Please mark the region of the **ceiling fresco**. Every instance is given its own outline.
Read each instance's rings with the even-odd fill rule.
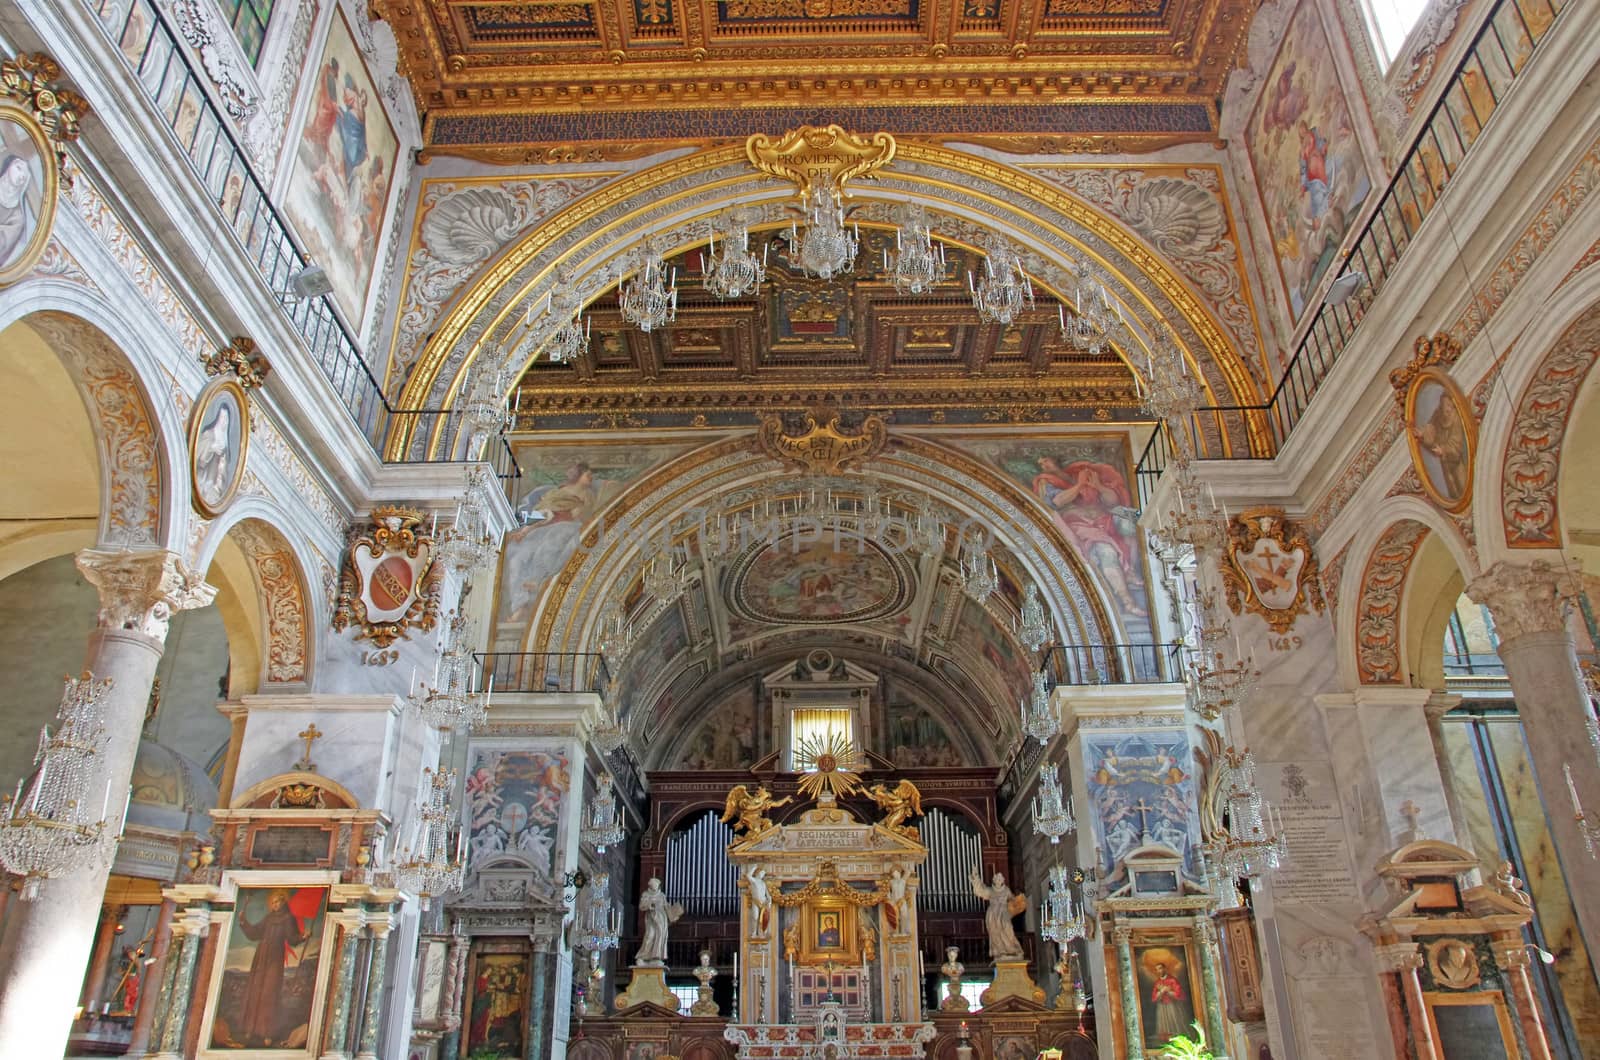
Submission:
[[[1216,136],[1216,101],[1242,42],[1251,0],[734,0],[554,0],[542,3],[487,3],[474,0],[373,0],[372,10],[393,25],[432,150],[524,161],[620,159],[669,145],[737,139],[823,117],[855,126],[932,139],[993,137],[1010,147],[1060,148],[1077,139],[1110,151]]]

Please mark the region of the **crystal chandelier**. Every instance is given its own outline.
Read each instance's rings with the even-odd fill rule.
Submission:
[[[1020,641],[1029,652],[1038,652],[1051,638],[1051,627],[1036,585],[1030,582],[1025,592],[1021,609],[1020,624],[1017,630]]]
[[[613,782],[609,775],[603,773],[598,777],[596,795],[587,808],[584,822],[580,830],[580,840],[595,846],[597,853],[604,853],[607,847],[619,843],[625,834],[612,786]]]
[[[963,541],[961,551],[961,566],[964,590],[976,603],[983,604],[998,587],[997,568],[991,555],[981,547],[979,535],[971,535]]]
[[[107,858],[114,837],[107,829],[110,790],[108,780],[98,815],[91,816],[89,787],[105,737],[102,700],[113,684],[111,677],[97,681],[86,671],[78,678],[67,679],[57,717],[59,724],[53,735],[47,725],[42,729],[34,761],[37,769],[25,792],[22,780],[12,796],[0,797],[0,863],[8,872],[24,877],[21,895],[24,900],[36,899],[42,881],[86,870]]]
[[[656,551],[646,564],[642,576],[644,590],[662,606],[683,595],[688,586],[690,566],[686,558],[680,558],[677,548],[671,547]]]
[[[830,174],[824,174],[810,186],[808,200],[803,207],[806,228],[802,235],[796,223],[791,221],[787,259],[789,265],[817,278],[825,280],[850,271],[859,248],[859,228],[846,229],[841,192]]]
[[[1280,819],[1274,822],[1274,813],[1256,788],[1255,761],[1248,747],[1241,752],[1230,746],[1223,752],[1229,768],[1227,804],[1227,832],[1216,835],[1208,845],[1207,853],[1210,862],[1224,878],[1244,878],[1253,880],[1280,866],[1287,853],[1287,844]]]
[[[925,210],[917,203],[904,208],[895,236],[896,244],[893,255],[886,247],[883,252],[884,271],[892,281],[895,288],[900,294],[922,294],[931,290],[943,278],[945,270],[945,255],[943,245],[933,243]]]
[[[1195,375],[1189,371],[1183,351],[1168,333],[1163,332],[1156,339],[1146,359],[1146,387],[1143,399],[1143,409],[1153,418],[1166,425],[1169,439],[1174,447],[1172,463],[1187,464],[1193,457],[1193,444],[1187,428],[1195,412],[1204,402],[1204,391]]]
[[[1192,465],[1187,462],[1176,462],[1168,469],[1173,477],[1173,495],[1176,506],[1165,511],[1156,508],[1156,525],[1151,534],[1159,550],[1178,552],[1183,545],[1193,549],[1197,558],[1203,554],[1220,555],[1227,540],[1229,517],[1225,503],[1219,507],[1208,483],[1205,487],[1204,498]]]
[[[392,871],[397,888],[419,896],[422,910],[427,910],[432,899],[461,889],[466,870],[465,835],[458,830],[454,845],[450,841],[450,826],[452,822],[451,794],[455,778],[455,771],[424,769],[431,781],[424,789],[421,802],[416,846],[400,850]]]
[[[597,956],[601,951],[618,947],[621,925],[621,912],[612,906],[609,890],[609,873],[597,872],[587,880],[589,891],[573,945]]]
[[[436,536],[434,549],[436,557],[460,575],[483,567],[492,562],[498,553],[499,543],[488,524],[486,489],[491,488],[492,473],[479,464],[469,472],[467,489],[456,510],[454,521],[443,533]]]
[[[1032,819],[1035,833],[1049,836],[1051,844],[1058,844],[1062,835],[1076,831],[1076,823],[1072,808],[1071,796],[1063,794],[1059,776],[1059,765],[1053,765],[1041,769],[1039,791],[1032,803]]]
[[[1022,728],[1026,735],[1044,744],[1060,732],[1060,720],[1052,706],[1045,672],[1034,672],[1031,697],[1021,703]]]
[[[653,243],[647,242],[641,253],[643,261],[642,268],[631,278],[621,284],[618,300],[621,313],[625,320],[636,325],[645,333],[672,323],[675,319],[677,308],[676,267],[669,269],[664,265],[662,254]]]
[[[1192,657],[1187,681],[1190,707],[1206,720],[1215,720],[1248,697],[1260,675],[1234,634],[1231,653],[1225,645],[1230,629],[1217,606],[1215,590],[1207,589],[1198,595],[1198,628],[1194,630],[1193,644],[1187,649]]]
[[[1113,338],[1124,325],[1120,307],[1112,299],[1105,284],[1100,280],[1092,265],[1085,261],[1078,267],[1079,281],[1075,297],[1075,310],[1073,318],[1067,319],[1062,308],[1058,307],[1058,316],[1064,341],[1092,356],[1099,356],[1111,343]]]
[[[917,551],[924,554],[942,554],[946,540],[945,521],[938,510],[931,501],[923,498],[917,507],[914,520],[910,527],[911,545]]]
[[[982,276],[975,281],[972,272],[968,272],[969,290],[974,307],[985,319],[1004,326],[1011,324],[1019,312],[1033,310],[1035,306],[1034,293],[1016,250],[1003,238],[991,234],[983,241],[986,257]]]
[[[621,724],[614,707],[605,706],[603,719],[591,730],[590,740],[603,755],[609,755],[621,749],[626,742],[626,734]]]
[[[562,321],[545,345],[545,351],[550,362],[557,364],[572,364],[587,350],[590,334],[590,322],[582,318],[578,301],[571,289],[563,284],[547,297],[547,311],[550,319]]]
[[[633,635],[632,629],[625,617],[622,608],[615,603],[611,603],[604,609],[599,618],[598,646],[603,657],[609,658],[613,663],[621,661],[627,654],[631,646]]]
[[[750,250],[748,222],[742,215],[733,215],[723,233],[721,254],[717,252],[717,234],[714,228],[711,232],[706,253],[703,259],[703,287],[720,299],[733,299],[755,291],[764,280],[766,271],[766,246],[759,257]]]
[[[460,407],[461,417],[470,428],[468,459],[478,459],[488,439],[512,427],[513,415],[506,400],[511,384],[507,368],[504,364],[490,364],[486,355],[470,370],[462,388],[464,399]]]
[[[486,721],[493,682],[491,678],[488,692],[481,692],[474,689],[475,667],[471,650],[466,640],[466,616],[453,612],[447,617],[443,638],[443,643],[433,686],[423,683],[411,697],[424,721],[435,728],[451,730],[464,726],[469,729]]]
[[[1049,870],[1047,889],[1042,910],[1040,932],[1043,937],[1063,946],[1086,936],[1087,922],[1082,904],[1074,902],[1072,891],[1072,877],[1067,869],[1059,864],[1054,864]]]

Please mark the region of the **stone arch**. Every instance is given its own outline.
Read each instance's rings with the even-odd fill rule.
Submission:
[[[1348,564],[1341,573],[1338,624],[1341,644],[1341,668],[1348,684],[1409,684],[1418,661],[1411,627],[1428,623],[1434,611],[1432,598],[1453,573],[1458,583],[1449,601],[1452,605],[1461,585],[1477,569],[1457,531],[1435,509],[1417,497],[1391,497],[1383,503],[1368,526],[1349,546],[1349,555],[1362,561]],[[1424,584],[1414,576],[1419,569],[1418,559],[1427,549],[1435,552]]]
[[[401,403],[409,407],[450,405],[470,364],[484,351],[526,348],[517,307],[536,303],[558,285],[577,290],[585,303],[600,295],[629,270],[628,259],[644,236],[669,231],[686,234],[684,248],[701,240],[691,233],[733,205],[774,209],[792,199],[793,188],[755,173],[740,146],[727,146],[672,159],[583,196],[500,252],[454,297],[402,389]],[[904,142],[892,165],[850,187],[870,222],[891,203],[914,201],[935,210],[938,237],[972,245],[979,230],[998,231],[1020,247],[1040,284],[1059,294],[1075,288],[1070,259],[1088,257],[1109,273],[1115,296],[1138,331],[1169,328],[1183,345],[1216,403],[1227,407],[1260,403],[1265,387],[1212,314],[1174,268],[1122,224],[1060,188],[1019,169],[942,146]],[[1216,443],[1230,452],[1265,452],[1270,445],[1265,424],[1230,415]],[[411,451],[434,451],[452,443],[442,422],[428,438],[397,432],[385,444],[391,460]]]
[[[209,569],[225,539],[237,548],[248,564],[260,621],[253,626],[259,631],[260,685],[303,688],[311,683],[318,630],[322,627],[315,585],[307,573],[310,550],[303,541],[298,544],[282,528],[286,520],[278,510],[263,498],[249,497],[238,499],[219,521],[208,528],[196,569]]]
[[[1502,533],[1479,532],[1485,543],[1508,549],[1560,549],[1563,545],[1559,505],[1561,458],[1579,393],[1600,354],[1600,268],[1582,272],[1550,298],[1518,343],[1525,350],[1544,351],[1538,355],[1510,356],[1498,385],[1517,396],[1512,404],[1493,400],[1492,392],[1485,398],[1486,410],[1480,435],[1486,439],[1479,452],[1499,458],[1483,460],[1478,485],[1483,499],[1473,505],[1481,527],[1500,525]]]
[[[161,366],[164,357],[175,362],[185,356],[168,334],[120,312],[101,296],[75,284],[39,277],[0,291],[0,331],[19,323],[31,328],[59,358],[77,387],[95,436],[100,462],[100,518],[91,542],[75,534],[61,538],[54,546],[63,551],[87,544],[178,548],[188,531],[185,415],[189,400]]]

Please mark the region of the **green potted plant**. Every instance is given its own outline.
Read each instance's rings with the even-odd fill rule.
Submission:
[[[1179,1035],[1168,1041],[1163,1047],[1159,1055],[1164,1060],[1214,1060],[1214,1053],[1207,1048],[1203,1027],[1196,1021],[1193,1025],[1196,1032],[1196,1039],[1192,1040],[1184,1035]]]

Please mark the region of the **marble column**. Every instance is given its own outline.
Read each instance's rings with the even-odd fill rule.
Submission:
[[[1579,667],[1573,638],[1566,628],[1566,599],[1572,589],[1569,572],[1539,560],[1524,565],[1501,561],[1471,583],[1466,592],[1475,601],[1489,608],[1500,640],[1498,654],[1506,670],[1523,727],[1536,780],[1548,818],[1550,832],[1591,963],[1600,951],[1600,862],[1585,849],[1582,828],[1574,813],[1573,792],[1580,800],[1590,824],[1600,822],[1600,759],[1589,741],[1585,725],[1592,709]],[[1572,790],[1568,790],[1565,769],[1570,769]]]
[[[144,1047],[137,1054],[130,1048],[130,1055],[145,1056],[159,1054],[169,1021],[184,1019],[185,1014],[176,1010],[172,1004],[182,943],[182,937],[174,923],[169,931],[164,957],[161,963],[161,980],[156,999],[153,1019],[153,1036],[148,1037]],[[153,1046],[154,1052],[149,1051]]]
[[[109,786],[116,808],[129,785],[151,687],[171,616],[175,611],[207,605],[216,593],[174,553],[163,550],[85,550],[77,555],[78,569],[99,592],[98,629],[90,636],[85,667],[96,680],[110,679],[112,685],[100,701],[107,739],[97,757],[98,769],[87,781],[89,797],[96,798]],[[110,845],[102,859],[81,872],[42,881],[37,897],[13,905],[0,948],[0,1041],[19,1055],[44,1057],[64,1054],[77,1005],[80,980],[75,970],[87,966],[110,867]]]
[[[368,923],[372,938],[370,950],[370,962],[362,1020],[361,1036],[356,1060],[378,1060],[377,1048],[382,1019],[389,935],[393,925],[388,914],[380,914]]]
[[[458,1060],[460,1050],[468,937],[462,932],[460,922],[452,923],[452,933],[446,960],[446,976],[441,1004],[444,1032],[439,1042],[438,1060]]]
[[[349,1030],[355,980],[355,955],[360,932],[366,920],[360,911],[344,910],[330,913],[330,917],[340,929],[333,975],[333,999],[325,1050],[321,1055],[321,1060],[345,1060],[348,1056]]]
[[[169,963],[167,957],[170,947],[172,918],[176,907],[172,900],[167,899],[162,902],[152,937],[150,954],[151,962],[141,969],[140,994],[139,1005],[132,1028],[129,1048],[125,1056],[131,1059],[145,1056],[147,1052],[156,1015],[164,1001],[164,993],[167,988]],[[156,979],[156,988],[152,989],[152,978]]]
[[[116,927],[124,915],[125,907],[118,905],[108,905],[103,908],[89,965],[82,991],[82,998],[86,1011],[96,1010],[103,1001],[107,1000],[104,996],[105,981],[113,947],[117,936]]]
[[[1215,956],[1216,934],[1210,918],[1202,915],[1195,918],[1195,935],[1201,970],[1205,1028],[1208,1045],[1216,1060],[1228,1060],[1227,1052],[1226,1025],[1223,1018],[1221,995]]]
[[[208,903],[197,903],[186,908],[172,927],[180,948],[176,959],[159,1049],[154,1060],[182,1060],[184,1053],[184,1033],[188,1025],[193,1000],[192,993],[198,959],[203,940],[209,931],[210,909]]]
[[[1129,1060],[1143,1060],[1144,1055],[1139,993],[1135,979],[1131,949],[1131,928],[1124,925],[1115,925],[1112,930],[1117,956],[1119,991],[1126,1042],[1125,1057]]]
[[[553,988],[557,975],[557,955],[553,952],[537,949],[532,955],[532,966],[526,1060],[540,1060],[553,1054],[553,1033],[552,1018],[554,1006]]]
[[[1528,975],[1530,954],[1519,932],[1516,938],[1494,941],[1492,951],[1499,967],[1509,981],[1519,1021],[1530,1060],[1551,1060],[1551,1055],[1539,1011],[1539,1004]]]
[[[1419,946],[1413,942],[1399,942],[1373,947],[1381,972],[1397,975],[1400,980],[1412,1045],[1417,1060],[1441,1060],[1432,1036],[1418,973],[1423,963],[1423,957]]]
[[[1458,845],[1471,849],[1471,833],[1464,810],[1455,772],[1450,768],[1448,752],[1444,739],[1443,717],[1462,703],[1462,696],[1434,690],[1423,705],[1430,739],[1433,745],[1447,808]],[[1473,884],[1482,883],[1481,870],[1473,870],[1467,881]]]

